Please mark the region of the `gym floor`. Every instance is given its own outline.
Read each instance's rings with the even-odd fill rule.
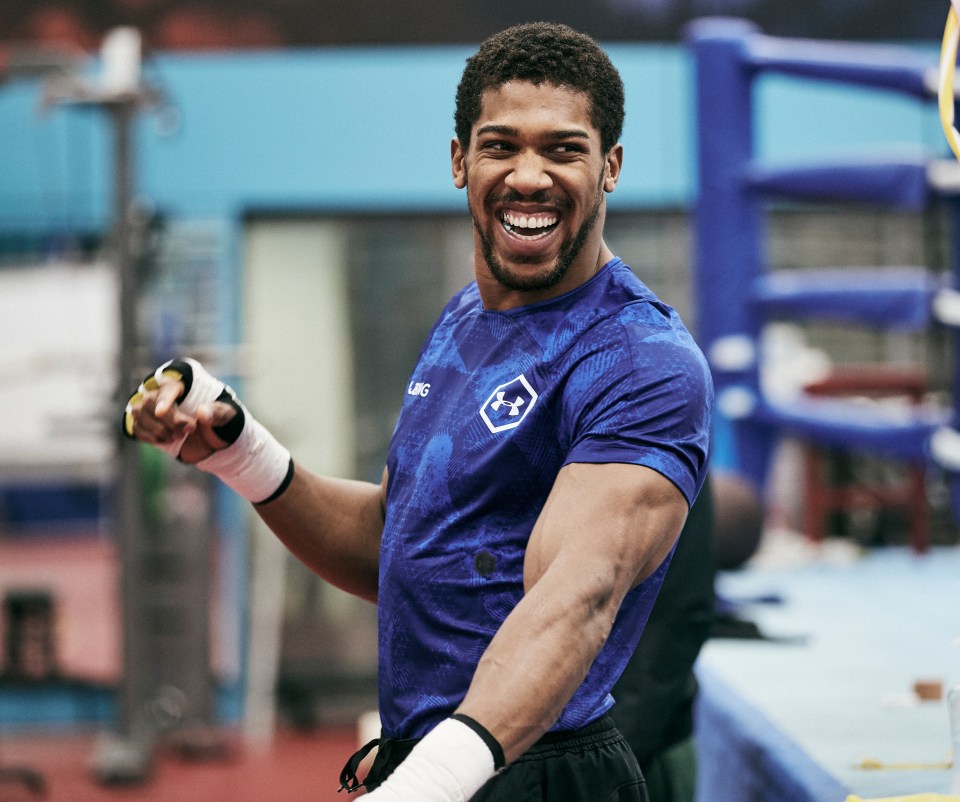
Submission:
[[[152,770],[144,783],[103,785],[95,776],[93,768],[97,739],[95,735],[33,734],[26,736],[0,733],[0,802],[187,802],[343,802],[358,795],[337,794],[340,769],[358,745],[355,727],[278,732],[271,747],[257,750],[232,733],[217,734],[223,747],[213,751],[204,759],[189,758],[168,747],[157,750]],[[38,774],[45,789],[41,796],[15,777],[21,768]]]

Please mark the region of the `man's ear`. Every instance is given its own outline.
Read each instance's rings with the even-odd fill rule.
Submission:
[[[453,138],[451,142],[451,151],[452,173],[454,184],[458,189],[462,189],[466,187],[467,180],[466,176],[465,155],[458,138]]]
[[[618,143],[611,149],[607,155],[603,185],[604,191],[608,193],[613,192],[617,185],[622,168],[623,156],[623,145]]]

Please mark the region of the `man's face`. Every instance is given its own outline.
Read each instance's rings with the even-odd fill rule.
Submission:
[[[590,121],[589,99],[582,93],[548,84],[535,85],[524,81],[512,81],[483,94],[482,110],[465,153],[455,139],[452,147],[454,183],[465,189],[475,230],[476,272],[486,307],[507,308],[559,295],[585,282],[603,262],[602,230],[605,213],[604,193],[614,190],[619,174],[622,151],[618,145],[605,154],[601,149],[599,132]]]

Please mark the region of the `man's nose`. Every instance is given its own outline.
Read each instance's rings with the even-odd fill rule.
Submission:
[[[511,171],[507,176],[505,182],[509,188],[523,195],[529,195],[551,187],[553,183],[552,179],[548,173],[543,158],[536,154],[528,153],[519,153],[516,158]]]

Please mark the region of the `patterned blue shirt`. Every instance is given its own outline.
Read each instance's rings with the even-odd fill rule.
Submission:
[[[673,309],[659,301],[621,260],[613,259],[585,284],[558,298],[503,312],[484,310],[475,282],[452,299],[429,334],[410,382],[389,451],[386,516],[381,549],[379,587],[379,702],[385,737],[419,738],[452,712],[463,699],[482,653],[523,594],[523,564],[527,541],[560,469],[567,463],[631,463],[650,467],[672,480],[691,504],[703,481],[707,462],[712,386],[706,361]],[[607,641],[584,681],[564,710],[554,729],[571,730],[595,720],[612,706],[610,690],[626,664],[642,632],[670,560],[627,595]]]

